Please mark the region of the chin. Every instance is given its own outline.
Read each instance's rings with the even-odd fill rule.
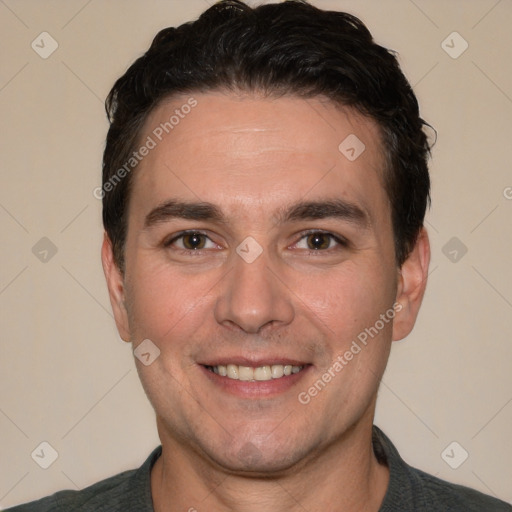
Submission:
[[[307,451],[304,448],[304,443],[296,442],[301,448],[299,449],[292,446],[285,446],[282,444],[278,447],[273,443],[266,446],[261,443],[257,444],[250,441],[241,441],[239,442],[232,442],[227,450],[218,448],[208,455],[213,461],[225,471],[233,474],[268,477],[280,475],[289,471],[301,462]]]

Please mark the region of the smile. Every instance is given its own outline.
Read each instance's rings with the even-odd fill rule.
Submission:
[[[208,370],[222,377],[227,377],[228,379],[244,381],[267,381],[289,376],[298,373],[304,369],[304,366],[285,365],[281,364],[267,365],[256,367],[245,366],[233,364],[227,364],[227,365],[205,366]]]

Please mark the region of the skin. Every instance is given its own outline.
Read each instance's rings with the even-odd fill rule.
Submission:
[[[211,92],[193,95],[198,104],[142,161],[135,173],[129,209],[124,274],[115,265],[110,242],[106,235],[101,255],[120,337],[136,345],[149,338],[161,353],[148,367],[135,360],[142,383],[155,410],[163,452],[152,471],[151,482],[155,511],[261,511],[264,505],[275,511],[333,511],[378,511],[390,479],[387,467],[378,463],[371,448],[371,432],[378,385],[385,368],[392,340],[402,339],[412,330],[425,289],[429,259],[429,242],[424,230],[402,268],[396,266],[390,207],[383,185],[383,156],[377,124],[348,108],[341,108],[324,99],[279,98]],[[241,356],[259,361],[267,357],[289,358],[309,365],[291,385],[276,393],[250,392],[233,393],[212,381],[201,363]],[[398,301],[402,310],[306,405],[299,402],[298,394],[309,389],[364,330],[372,325]],[[355,205],[365,214],[365,225],[346,218],[299,219],[281,222],[276,212],[298,201],[324,202],[338,198]],[[169,199],[214,203],[223,213],[224,221],[167,218],[146,227],[147,214]],[[148,118],[141,140],[189,99],[178,96],[158,106]],[[365,143],[365,150],[355,161],[349,161],[337,148],[350,133]],[[191,238],[164,245],[185,230],[198,230],[206,236],[203,249],[184,251]],[[248,264],[235,250],[250,235],[263,250],[256,260]],[[346,246],[323,234],[319,250],[304,233],[311,229],[330,233],[347,241]]]

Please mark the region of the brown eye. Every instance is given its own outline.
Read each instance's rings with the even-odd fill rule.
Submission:
[[[182,235],[182,243],[184,248],[188,250],[194,250],[203,249],[206,244],[206,236],[200,233],[189,233]]]
[[[330,234],[319,232],[307,235],[307,243],[308,249],[313,250],[324,250],[329,248],[333,237]]]

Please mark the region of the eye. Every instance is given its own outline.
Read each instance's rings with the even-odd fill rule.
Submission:
[[[215,248],[217,247],[206,235],[200,232],[194,231],[189,232],[184,232],[179,235],[174,237],[170,240],[165,243],[165,246],[168,247],[174,246],[179,249],[190,251]]]
[[[331,249],[338,245],[346,245],[346,242],[340,238],[330,233],[321,231],[313,231],[305,234],[296,245],[297,248],[312,251],[319,251]]]

